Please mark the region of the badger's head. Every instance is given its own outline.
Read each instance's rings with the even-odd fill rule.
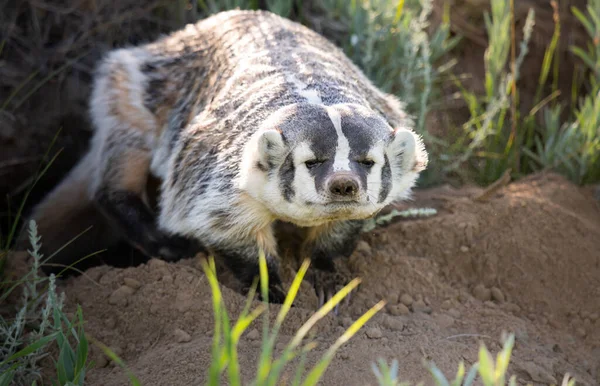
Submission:
[[[241,171],[240,187],[262,203],[279,219],[303,226],[312,226],[335,220],[362,219],[370,217],[394,200],[407,198],[419,172],[425,168],[427,161],[427,154],[419,137],[407,128],[400,127],[392,128],[382,116],[360,105],[342,104],[327,106],[312,104],[296,104],[281,109],[267,119],[245,147]]]

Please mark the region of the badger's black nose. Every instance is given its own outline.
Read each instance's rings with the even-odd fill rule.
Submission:
[[[328,187],[330,192],[334,197],[339,198],[351,198],[357,195],[359,191],[359,183],[356,177],[351,174],[347,173],[339,173],[333,176],[332,176],[328,183]]]

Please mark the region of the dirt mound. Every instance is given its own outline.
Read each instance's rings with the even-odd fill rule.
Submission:
[[[431,206],[439,210],[437,216],[425,219],[400,220],[364,235],[361,245],[346,265],[364,281],[359,290],[338,317],[329,316],[318,325],[317,339],[319,346],[310,358],[314,362],[358,315],[381,299],[389,301],[385,311],[376,316],[362,331],[341,349],[324,377],[323,385],[360,385],[375,384],[370,364],[379,357],[399,360],[401,379],[415,382],[429,379],[422,365],[423,358],[432,360],[448,375],[453,374],[459,361],[464,360],[468,366],[476,361],[479,342],[483,341],[493,351],[499,350],[502,331],[514,332],[517,339],[510,370],[522,380],[540,384],[558,383],[566,372],[576,376],[580,384],[591,385],[600,383],[600,207],[590,190],[577,188],[558,176],[538,175],[506,187],[485,203],[471,199],[480,192],[478,188],[452,189],[446,187],[420,192],[410,207]],[[116,350],[145,385],[177,385],[202,383],[209,367],[213,323],[210,289],[195,259],[172,264],[152,259],[148,264],[124,269],[98,267],[63,283],[70,309],[77,303],[82,305],[87,321],[87,333]],[[297,302],[283,328],[281,342],[286,342],[315,309],[316,298],[310,285],[304,282]],[[261,327],[260,321],[244,335],[240,347],[240,363],[246,382],[255,374]],[[128,383],[123,371],[94,352],[99,367],[89,373],[90,385],[124,385]],[[244,298],[232,289],[222,287],[229,311],[235,315],[242,310]],[[295,262],[284,261],[284,275],[289,281]],[[224,285],[235,287],[228,274],[224,273],[219,276]]]

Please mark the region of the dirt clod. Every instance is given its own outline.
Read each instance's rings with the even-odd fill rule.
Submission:
[[[252,340],[257,340],[260,338],[260,334],[258,330],[257,329],[253,329],[249,331],[247,335],[246,334],[247,339]]]
[[[357,252],[362,254],[367,257],[372,255],[372,251],[371,247],[366,241],[362,240],[357,244],[356,250]]]
[[[412,310],[415,312],[420,312],[430,314],[432,311],[431,307],[427,306],[423,300],[416,300],[412,305]]]
[[[401,331],[405,328],[405,324],[401,318],[388,316],[384,319],[383,325],[390,330],[395,331]]]
[[[370,339],[379,339],[383,337],[383,335],[381,329],[377,327],[370,327],[372,328],[367,328],[365,332],[367,337]]]
[[[447,299],[442,302],[441,307],[443,310],[447,310],[451,309],[453,305],[452,306],[452,301]]]
[[[400,302],[407,307],[409,307],[412,305],[414,300],[413,299],[411,295],[407,294],[403,294],[400,298]]]
[[[453,325],[455,322],[454,318],[452,316],[444,314],[435,314],[434,319],[438,325],[442,328],[447,328]]]
[[[181,329],[177,328],[176,328],[173,333],[176,342],[181,343],[185,343],[191,341],[191,337],[188,333]]]
[[[410,312],[409,308],[407,307],[403,304],[397,304],[399,305],[390,306],[389,308],[390,314],[397,316],[406,315],[408,315]]]
[[[123,285],[113,292],[110,296],[108,302],[112,305],[122,306],[126,306],[128,302],[128,298],[136,291],[133,288]]]
[[[127,277],[126,276],[123,280],[125,285],[135,290],[139,289],[141,286],[142,285],[141,282],[135,279]]]
[[[494,286],[491,290],[491,295],[492,299],[498,302],[502,303],[505,301],[505,297],[503,293],[499,288],[495,287]]]
[[[491,290],[487,288],[482,284],[479,284],[473,288],[473,296],[477,299],[483,302],[491,300],[492,297]]]

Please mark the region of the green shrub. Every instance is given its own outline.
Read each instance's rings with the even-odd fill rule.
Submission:
[[[587,16],[577,9],[571,8],[574,14],[585,28],[591,40],[586,51],[579,47],[572,47],[573,53],[577,55],[589,69],[588,94],[580,99],[579,107],[574,111],[573,121],[560,123],[560,115],[563,107],[559,105],[548,108],[544,111],[543,126],[546,130],[540,130],[535,138],[535,149],[526,149],[526,153],[535,163],[537,168],[547,168],[556,170],[567,176],[573,181],[580,184],[600,182],[600,44],[597,43],[600,38],[600,0],[589,0],[587,10]]]
[[[33,260],[33,264],[28,274],[14,283],[5,283],[2,299],[6,299],[9,293],[20,287],[23,292],[21,306],[13,320],[7,320],[0,316],[0,357],[4,359],[0,363],[0,386],[15,384],[24,385],[42,381],[40,361],[48,355],[48,350],[53,342],[57,342],[59,356],[55,362],[57,376],[54,385],[83,385],[86,372],[91,365],[88,361],[88,343],[83,328],[82,310],[78,308],[74,321],[70,321],[63,311],[63,296],[56,295],[55,278],[54,274],[47,278],[39,276],[39,269],[44,260],[39,251],[41,246],[35,222],[31,221],[29,225],[29,238],[32,248],[29,252]]]

